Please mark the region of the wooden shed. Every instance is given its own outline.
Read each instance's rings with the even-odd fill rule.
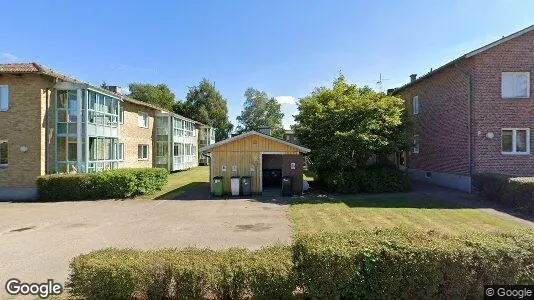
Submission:
[[[303,185],[303,154],[310,152],[310,149],[254,131],[250,131],[240,135],[224,140],[201,149],[202,153],[210,158],[210,172],[211,192],[213,192],[213,177],[220,175],[223,179],[223,194],[231,194],[231,177],[251,176],[251,189],[253,194],[261,194],[267,191],[272,193],[281,192],[281,177],[286,176],[292,177],[294,194],[301,194]]]

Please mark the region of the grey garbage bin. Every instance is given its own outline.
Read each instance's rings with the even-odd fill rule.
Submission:
[[[241,177],[241,195],[244,196],[251,196],[251,185],[252,185],[250,176],[243,176],[245,177]]]
[[[292,187],[292,178],[289,176],[286,176],[282,177],[282,196],[287,197],[293,196]]]

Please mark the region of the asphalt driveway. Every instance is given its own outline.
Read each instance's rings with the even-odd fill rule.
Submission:
[[[200,200],[196,201],[162,200],[127,200],[123,201],[69,202],[51,203],[0,203],[0,286],[4,286],[6,280],[14,277],[26,282],[45,282],[48,277],[63,283],[68,277],[68,264],[73,257],[79,254],[107,247],[135,248],[144,249],[192,246],[207,247],[217,249],[235,246],[246,247],[253,249],[270,244],[290,242],[290,231],[286,205],[245,200]]]

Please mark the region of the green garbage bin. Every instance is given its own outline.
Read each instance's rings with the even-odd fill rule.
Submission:
[[[245,177],[241,177],[241,195],[244,196],[250,196],[251,194],[251,177],[249,176],[243,176]]]
[[[286,176],[282,177],[282,196],[287,197],[293,196],[292,187],[292,178],[289,176]]]
[[[223,193],[223,178],[220,176],[215,176],[217,177],[213,177],[213,196],[220,197],[222,197]]]

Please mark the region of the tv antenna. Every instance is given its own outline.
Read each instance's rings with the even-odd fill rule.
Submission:
[[[376,82],[378,90],[381,92],[383,91],[383,81],[386,81],[390,79],[384,78],[383,78],[381,73],[379,73],[379,78],[377,82]]]

